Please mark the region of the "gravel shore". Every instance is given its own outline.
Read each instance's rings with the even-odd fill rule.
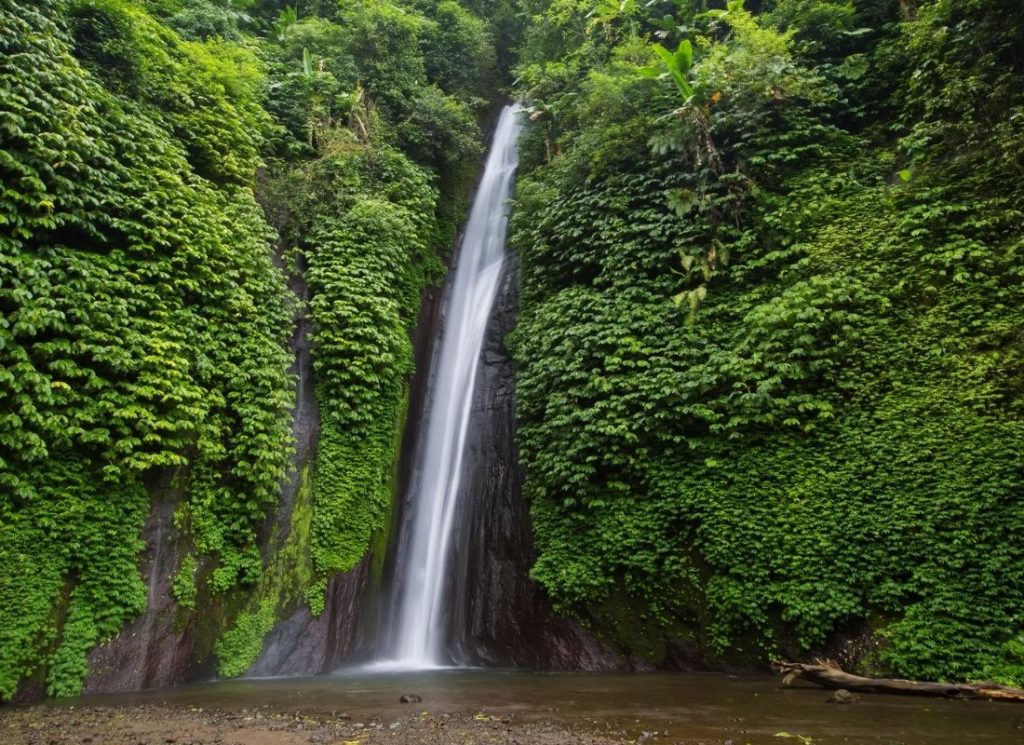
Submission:
[[[395,719],[357,718],[340,711],[332,715],[309,715],[300,711],[282,712],[267,706],[251,710],[226,711],[156,705],[135,705],[104,707],[60,707],[40,706],[0,710],[0,743],[7,745],[224,745],[371,745],[387,743],[393,745],[604,745],[638,742],[636,735],[621,732],[572,731],[564,725],[535,721],[517,721],[512,717],[486,714],[411,712]],[[644,733],[639,739],[653,743],[660,741],[655,733]]]

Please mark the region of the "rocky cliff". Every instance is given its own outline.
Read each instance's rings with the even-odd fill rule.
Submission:
[[[522,475],[515,448],[515,369],[504,343],[505,337],[515,324],[518,293],[519,269],[517,257],[508,257],[486,333],[467,439],[461,514],[455,539],[456,552],[451,564],[451,575],[458,578],[451,590],[452,651],[456,658],[475,664],[523,666],[541,669],[576,669],[595,670],[625,667],[626,661],[602,649],[579,624],[555,616],[541,588],[528,577],[533,558],[529,512],[521,491]]]

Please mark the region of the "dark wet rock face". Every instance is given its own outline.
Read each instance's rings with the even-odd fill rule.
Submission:
[[[292,514],[300,487],[300,475],[303,467],[314,460],[320,427],[319,411],[315,395],[315,383],[313,371],[312,322],[304,312],[297,321],[290,345],[294,360],[291,372],[296,376],[296,402],[292,422],[292,432],[295,444],[294,469],[282,493],[278,508],[268,521],[267,532],[275,523],[279,533],[278,540],[283,543],[290,529]],[[289,279],[289,288],[306,306],[310,299],[309,290],[304,278],[306,268],[304,260],[300,259],[299,272]]]
[[[709,669],[702,650],[696,642],[679,639],[669,639],[666,644],[665,656],[661,666],[668,669],[684,671],[703,671]]]
[[[172,581],[186,547],[173,521],[174,508],[183,495],[170,485],[170,476],[162,484],[151,489],[154,502],[142,536],[147,545],[141,570],[148,587],[147,608],[143,615],[128,625],[118,634],[92,651],[88,657],[89,672],[85,682],[85,693],[122,692],[174,685],[190,679],[207,677],[213,674],[213,661],[205,659],[195,649],[195,621],[191,618],[182,625],[176,622],[176,607],[170,592]]]
[[[85,693],[120,692],[165,687],[216,676],[216,662],[213,646],[230,622],[239,600],[199,596],[196,606],[200,611],[188,613],[175,607],[170,586],[189,545],[174,525],[173,512],[185,495],[174,486],[174,473],[156,478],[150,489],[153,505],[142,536],[147,546],[140,570],[149,589],[146,612],[110,640],[91,651]],[[328,587],[324,613],[316,619],[302,606],[270,633],[251,675],[308,674],[332,670],[352,649],[368,575],[368,560],[352,571],[334,578]],[[281,499],[261,532],[264,557],[271,555],[288,536],[300,486],[300,472],[314,459],[319,428],[319,415],[314,392],[309,320],[304,317],[298,319],[291,343],[297,385],[292,424],[296,450],[294,473],[282,490]],[[309,299],[302,275],[291,278],[291,288],[300,299]]]
[[[464,463],[462,515],[453,542],[455,549],[450,568],[452,578],[459,578],[450,589],[453,655],[463,662],[554,669],[600,670],[627,667],[627,661],[602,649],[578,624],[555,616],[541,588],[527,575],[534,559],[528,509],[522,495],[522,475],[515,446],[515,368],[503,341],[516,322],[519,270],[517,257],[509,256],[486,333],[473,404]]]
[[[368,554],[355,569],[342,575],[335,576],[328,585],[324,611],[315,618],[305,605],[297,609],[290,617],[276,625],[265,640],[260,656],[247,672],[248,677],[321,674],[337,668],[357,647],[359,626],[369,575],[370,558]]]
[[[370,558],[368,554],[359,565],[347,573],[333,577],[327,587],[324,610],[319,616],[313,616],[306,605],[299,606],[284,620],[276,624],[265,640],[260,655],[247,672],[247,676],[306,675],[326,672],[338,667],[354,650],[369,576]],[[279,532],[279,542],[283,542],[287,536],[300,485],[299,474],[303,465],[314,462],[319,431],[319,412],[315,396],[310,335],[311,322],[304,316],[299,322],[292,345],[295,353],[297,381],[297,403],[293,428],[296,444],[296,461],[298,466],[291,482],[284,491],[276,519]],[[308,301],[308,289],[302,279],[295,279],[292,289],[303,301]]]

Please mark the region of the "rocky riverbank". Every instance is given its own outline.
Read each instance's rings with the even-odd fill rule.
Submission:
[[[0,706],[0,745],[478,745],[782,745],[807,741],[822,745],[1020,745],[1024,731],[1024,710],[1013,704],[869,694],[841,707],[829,702],[832,694],[818,687],[781,688],[775,678],[619,673],[576,675],[487,671],[449,671],[430,674],[321,676],[310,678],[227,681],[135,694],[90,696],[35,706]]]
[[[283,711],[270,706],[232,711],[162,705],[131,705],[125,706],[30,707],[0,710],[0,741],[6,745],[305,745],[309,744],[340,745],[469,745],[479,743],[494,745],[610,745],[637,741],[636,736],[624,731],[575,731],[561,724],[539,721],[518,721],[507,715],[411,712],[396,718],[357,717],[341,711],[326,715],[299,711]],[[656,742],[655,733],[647,733],[642,739]]]

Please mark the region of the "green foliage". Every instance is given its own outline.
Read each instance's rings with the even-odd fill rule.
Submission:
[[[215,647],[218,663],[218,673],[222,676],[237,676],[245,673],[262,651],[264,638],[279,618],[304,600],[307,589],[314,585],[312,561],[310,553],[310,534],[313,512],[311,465],[307,464],[300,473],[294,502],[284,537],[279,533],[276,526],[273,534],[268,541],[269,555],[267,566],[245,608],[236,617],[231,628],[227,629],[217,641]],[[322,593],[316,598],[322,604]]]
[[[428,79],[449,94],[472,98],[490,98],[496,77],[494,40],[485,22],[452,0],[446,0],[437,4],[431,16],[432,23],[427,29],[423,44],[424,63]]]
[[[50,695],[79,694],[85,670],[85,654],[98,642],[112,634],[145,606],[145,589],[136,567],[136,557],[141,547],[138,537],[149,505],[140,485],[103,476],[70,455],[54,461],[45,461],[46,470],[31,474],[34,494],[30,502],[8,497],[0,502],[0,522],[2,526],[0,592],[0,696],[10,698],[22,678],[45,665],[47,690]]]
[[[431,86],[420,91],[410,115],[396,129],[403,150],[415,161],[442,173],[447,169],[474,159],[480,152],[481,133],[468,106],[456,99],[446,95],[437,87]]]
[[[312,485],[313,501],[309,544],[314,578],[302,589],[313,613],[323,609],[324,591],[333,574],[354,568],[383,529],[393,496],[393,472],[412,362],[410,338],[424,287],[439,282],[442,270],[438,257],[450,237],[452,214],[461,216],[470,171],[480,151],[481,132],[474,117],[493,65],[493,46],[484,23],[457,6],[415,8],[379,0],[369,3],[341,3],[336,18],[304,17],[282,29],[280,45],[271,51],[269,108],[288,131],[275,141],[269,176],[261,191],[276,226],[303,268],[309,291],[308,314],[313,326],[315,385],[321,420]],[[232,644],[222,669],[238,669],[253,646]],[[241,637],[265,626],[248,621]],[[251,608],[254,619],[267,611]]]
[[[690,102],[693,98],[702,92],[703,86],[696,87],[689,81],[689,74],[693,64],[693,50],[689,39],[683,39],[675,52],[670,52],[657,42],[651,45],[653,50],[660,59],[679,92],[686,102]],[[649,76],[660,76],[656,67],[644,67],[639,70],[641,74]]]
[[[270,85],[267,106],[284,130],[285,137],[281,145],[285,156],[305,155],[317,149],[329,147],[338,139],[338,129],[351,116],[354,98],[345,80],[346,73],[353,81],[356,73],[345,69],[344,57],[335,57],[336,64],[332,66],[342,77],[340,81],[335,72],[321,68],[321,53],[310,52],[310,47],[303,47],[274,65],[278,79]]]
[[[372,532],[382,529],[392,496],[391,475],[396,456],[398,429],[404,413],[406,380],[412,371],[412,352],[409,335],[417,315],[421,289],[439,277],[434,210],[436,194],[426,173],[393,150],[354,149],[323,158],[304,173],[304,191],[295,197],[307,221],[292,228],[308,265],[307,278],[312,296],[308,307],[314,324],[315,366],[322,421],[314,483],[315,505],[312,521],[311,551],[318,581],[309,595],[313,609],[322,602],[322,590],[331,574],[353,568],[365,554]],[[324,184],[333,184],[334,199],[322,199]]]
[[[79,692],[89,650],[143,610],[146,593],[138,572],[139,538],[151,500],[176,494],[175,528],[191,545],[171,583],[181,619],[209,607],[230,626],[215,645],[221,675],[240,674],[252,663],[274,621],[307,600],[316,612],[332,575],[357,564],[386,519],[412,356],[409,338],[424,287],[441,279],[439,259],[463,206],[481,143],[477,117],[494,91],[494,39],[487,22],[456,4],[299,0],[291,6],[269,0],[0,0],[0,311],[0,561],[0,700],[12,696],[23,679],[37,676],[55,696]],[[291,461],[290,414],[293,402],[289,346],[295,321],[285,274],[294,258],[308,277],[287,277],[310,290],[306,312],[314,327],[315,383],[323,425],[314,469],[305,463],[302,495],[284,539],[267,527]],[[288,261],[271,257],[276,244]]]
[[[0,697],[10,697],[21,678],[42,666],[51,695],[78,693],[88,650],[144,608],[145,591],[136,565],[140,531],[150,504],[142,480],[166,478],[171,469],[180,470],[190,495],[181,508],[201,554],[218,566],[220,590],[253,580],[252,551],[266,506],[275,502],[288,463],[291,392],[286,343],[289,314],[282,274],[271,264],[269,231],[248,188],[256,161],[259,114],[253,68],[231,53],[215,58],[204,45],[186,45],[164,31],[131,3],[71,3],[69,24],[90,74],[73,56],[58,8],[5,0],[0,18],[2,112],[0,274],[2,325],[0,520],[4,558],[0,582]],[[101,64],[104,54],[120,55],[124,70]],[[176,97],[193,93],[188,112],[171,91]]]
[[[668,20],[630,4],[584,19],[578,3],[555,2],[533,19],[519,73],[535,126],[525,136],[527,176],[521,179],[511,236],[523,264],[522,319],[510,342],[519,367],[519,440],[539,555],[533,572],[560,605],[615,638],[619,607],[634,608],[643,626],[692,635],[711,658],[755,659],[820,650],[835,633],[873,623],[880,643],[873,664],[915,678],[1020,680],[1024,554],[1016,537],[1024,526],[1024,407],[1020,160],[1023,155],[1019,40],[1024,20],[995,2],[923,2],[914,21],[868,29],[858,24],[891,20],[854,4],[779,0],[761,17],[736,4],[701,16],[684,7]],[[657,658],[662,649],[621,632],[618,639]],[[985,56],[959,53],[984,38]]]
[[[195,557],[190,554],[184,557],[172,581],[171,592],[179,608],[186,610],[194,610],[197,594],[196,574],[198,566]]]
[[[242,36],[241,29],[252,24],[252,19],[246,12],[253,4],[254,0],[180,0],[174,4],[176,10],[167,20],[167,24],[186,39],[204,39],[218,38],[228,40],[240,40]]]
[[[276,606],[272,599],[265,599],[258,603],[256,612],[244,611],[236,618],[234,626],[223,634],[217,643],[216,650],[219,662],[218,667],[219,674],[226,677],[235,677],[243,674],[257,657],[262,648],[264,636],[271,630],[276,619]]]
[[[258,100],[263,86],[262,72],[252,53],[244,47],[223,41],[183,42],[134,4],[123,0],[74,0],[69,7],[69,24],[74,36],[74,52],[84,66],[121,98],[121,104],[129,108],[144,106],[145,115],[168,130],[184,147],[194,172],[213,181],[249,184],[258,162],[261,137],[270,123]]]
[[[276,41],[281,42],[285,41],[288,29],[297,22],[297,12],[295,6],[287,6],[279,10],[278,15],[273,24],[273,29]]]
[[[418,89],[426,83],[426,67],[418,45],[426,27],[426,20],[416,12],[384,0],[369,0],[365,2],[346,0],[340,4],[339,23],[346,31],[348,52],[357,60],[361,82],[388,117],[397,118],[408,112]]]

